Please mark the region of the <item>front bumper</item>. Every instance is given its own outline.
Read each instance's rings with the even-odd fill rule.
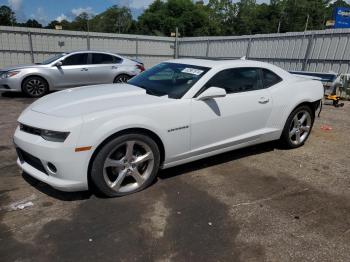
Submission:
[[[87,173],[89,160],[91,156],[91,151],[75,152],[76,143],[80,133],[80,128],[79,124],[76,128],[72,127],[69,129],[72,131],[64,143],[47,141],[40,136],[22,131],[18,126],[14,135],[14,143],[20,153],[26,153],[28,157],[19,157],[16,162],[26,173],[47,184],[59,190],[66,191],[80,191],[88,189],[88,184]],[[25,117],[21,116],[20,121],[26,119],[35,122],[34,119],[39,118],[42,122],[52,126],[60,120],[54,117],[28,110],[24,114]],[[51,162],[55,167],[56,171],[49,167]],[[63,123],[61,118],[61,126],[68,123]]]
[[[12,78],[0,79],[0,92],[20,92],[21,90],[21,78],[18,78],[14,77]]]

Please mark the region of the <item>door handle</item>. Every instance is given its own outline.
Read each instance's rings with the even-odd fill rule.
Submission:
[[[112,69],[117,69],[119,67],[115,66],[112,66]]]
[[[82,68],[81,71],[88,71],[88,69],[86,68]]]
[[[263,97],[262,97],[257,101],[261,104],[265,104],[269,102],[269,98]]]

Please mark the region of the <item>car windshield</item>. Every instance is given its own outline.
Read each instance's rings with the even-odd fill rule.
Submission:
[[[128,83],[139,87],[145,89],[148,94],[158,96],[167,96],[170,98],[180,99],[207,71],[211,68],[204,67],[185,64],[171,63],[161,63],[146,71],[132,78]]]
[[[56,55],[42,62],[41,64],[49,64],[53,62],[66,55],[66,53],[63,53]]]

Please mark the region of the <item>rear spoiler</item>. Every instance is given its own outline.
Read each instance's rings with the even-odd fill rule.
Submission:
[[[144,63],[140,60],[136,58],[134,59],[129,59],[131,60],[142,65],[144,65]]]
[[[322,79],[322,78],[314,76],[304,75],[296,74],[292,74],[295,76],[302,78],[310,79],[315,80],[321,81]]]

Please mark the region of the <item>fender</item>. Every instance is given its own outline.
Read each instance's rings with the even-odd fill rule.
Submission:
[[[117,133],[126,129],[139,128],[145,129],[150,131],[156,134],[161,140],[166,150],[166,145],[164,137],[164,131],[160,128],[158,123],[153,120],[149,118],[144,117],[135,115],[129,115],[126,117],[121,117],[104,122],[96,128],[89,132],[81,132],[77,147],[82,147],[87,145],[91,146],[95,149],[104,141],[109,137],[116,133]],[[89,130],[89,122],[84,122],[82,130]],[[86,119],[83,120],[86,121]]]

